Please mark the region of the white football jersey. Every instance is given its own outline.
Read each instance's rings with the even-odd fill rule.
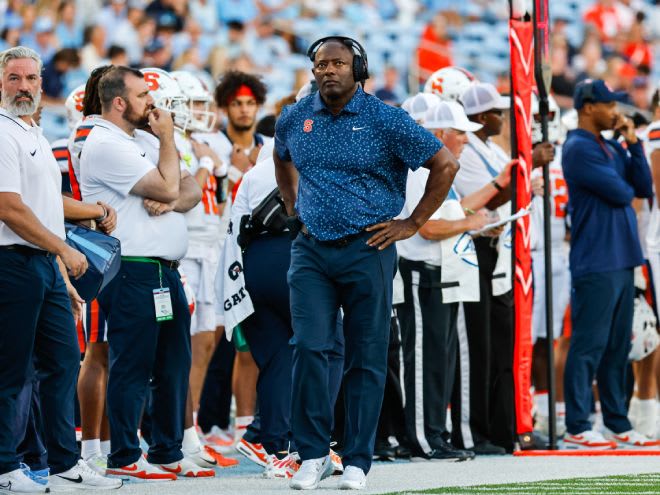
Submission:
[[[552,250],[564,251],[565,247],[567,209],[568,203],[568,192],[561,165],[561,148],[557,147],[554,159],[549,168],[550,183],[551,229],[551,242]],[[535,251],[544,249],[543,196],[534,196],[532,200],[533,208],[530,217],[531,239],[531,248]],[[532,179],[542,176],[542,169],[536,167],[531,174]]]
[[[646,246],[647,250],[656,253],[660,252],[660,212],[658,205],[657,197],[654,195],[652,202],[651,211],[646,234]],[[651,155],[660,149],[660,121],[655,121],[647,128],[644,142],[644,146],[649,164],[651,167]]]

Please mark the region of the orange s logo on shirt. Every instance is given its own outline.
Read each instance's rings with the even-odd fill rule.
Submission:
[[[73,99],[75,104],[75,107],[78,112],[82,112],[83,110],[83,102],[85,93],[84,89],[83,91],[79,91],[77,92],[73,95]]]
[[[553,185],[553,198],[555,209],[555,216],[558,218],[563,218],[566,216],[566,212],[568,200],[567,185],[565,179],[562,177],[555,177]]]
[[[144,79],[147,84],[150,91],[154,91],[159,89],[159,75],[158,73],[150,72],[144,72]]]

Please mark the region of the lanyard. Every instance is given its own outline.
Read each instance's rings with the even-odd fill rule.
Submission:
[[[487,170],[492,176],[493,177],[497,177],[499,174],[490,164],[486,159],[478,150],[474,145],[469,142],[465,144],[470,147],[477,155],[481,160],[485,166]]]
[[[162,270],[161,263],[153,259],[144,257],[122,256],[120,260],[125,261],[132,262],[149,263],[158,265],[159,276],[159,280],[160,288],[163,289],[162,280]]]
[[[459,200],[458,196],[455,190],[453,185],[452,185],[447,196],[447,200]]]

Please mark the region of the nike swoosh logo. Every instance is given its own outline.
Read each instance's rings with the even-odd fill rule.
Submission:
[[[134,465],[128,466],[121,468],[124,471],[137,471],[138,467],[137,464],[132,464]]]
[[[142,152],[141,155],[141,157],[145,157],[146,156],[146,152]]]
[[[69,478],[64,476],[58,475],[57,476],[61,478],[69,481],[75,483],[82,483],[83,481],[83,479],[81,475],[79,473],[78,478]]]
[[[166,466],[162,466],[165,470],[172,473],[177,474],[181,473],[182,469],[181,465],[179,463],[175,469],[164,467]]]
[[[35,149],[34,151],[30,152],[31,157],[32,156],[35,156],[37,150]]]
[[[355,131],[357,131],[362,130],[366,128],[366,126],[362,127],[357,127],[353,126],[352,130]]]
[[[10,480],[6,485],[4,484],[0,484],[0,489],[5,489],[9,491],[11,491],[12,483]]]
[[[629,440],[629,436],[616,436],[617,439],[622,442],[628,442]]]

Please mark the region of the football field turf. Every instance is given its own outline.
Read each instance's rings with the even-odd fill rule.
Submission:
[[[469,494],[481,494],[552,495],[585,494],[660,494],[660,471],[659,473],[588,478],[577,478],[554,480],[526,483],[518,483],[495,485],[483,485],[464,487],[450,487],[420,491],[414,493],[443,494],[454,494],[458,495]]]
[[[410,493],[467,494],[559,495],[610,494],[660,494],[660,456],[568,457],[529,457],[495,456],[482,457],[466,462],[416,462],[374,463],[367,482],[367,488],[360,494],[406,494]],[[127,483],[116,495],[274,495],[294,492],[288,489],[288,480],[271,480],[261,478],[262,469],[241,457],[241,464],[235,468],[218,471],[215,479],[190,480],[162,483]],[[333,476],[321,482],[317,494],[341,493],[336,489],[340,478]]]

